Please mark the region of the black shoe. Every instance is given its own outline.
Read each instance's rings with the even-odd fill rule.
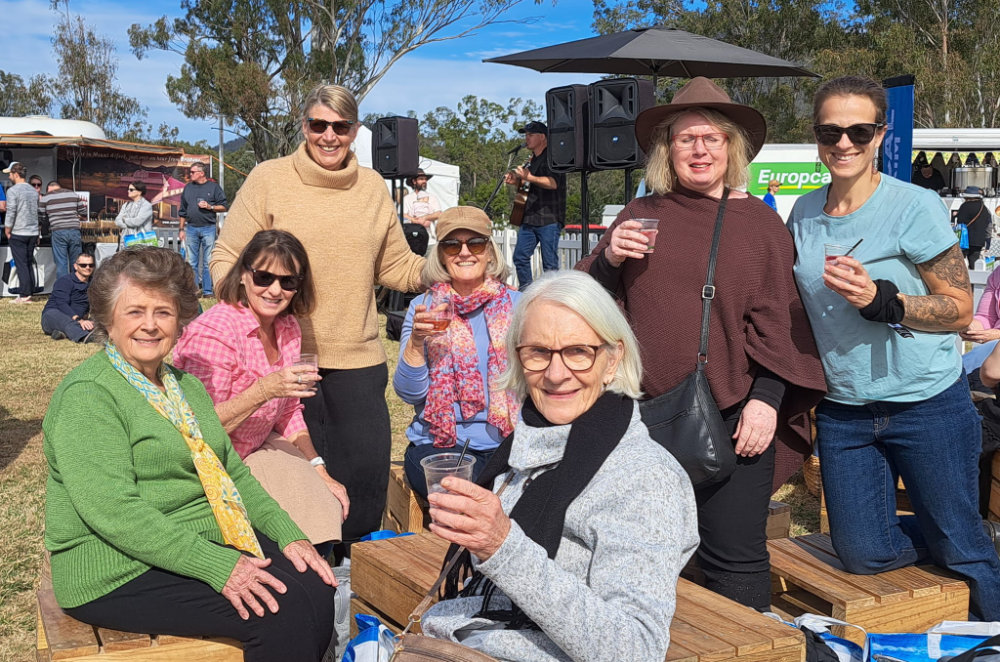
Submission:
[[[92,343],[96,343],[100,341],[95,335],[95,331],[92,331],[87,334],[81,342],[85,344]]]
[[[983,520],[983,526],[999,556],[1000,554],[1000,522],[995,522],[987,520]]]
[[[68,338],[65,333],[58,329],[54,329],[49,336],[54,340],[60,340]]]

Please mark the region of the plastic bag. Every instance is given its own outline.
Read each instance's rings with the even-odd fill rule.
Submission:
[[[348,643],[341,662],[388,662],[394,652],[396,639],[394,633],[390,630],[375,616],[364,614],[356,614],[355,618],[358,628],[359,634]]]

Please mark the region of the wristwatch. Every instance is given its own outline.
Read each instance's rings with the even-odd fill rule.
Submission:
[[[321,456],[317,456],[308,462],[314,467],[321,466],[325,466],[326,464],[325,460]]]

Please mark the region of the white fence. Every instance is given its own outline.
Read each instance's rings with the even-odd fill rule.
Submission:
[[[564,233],[560,238],[558,248],[560,269],[571,269],[584,255],[581,249],[581,233]],[[493,238],[500,247],[504,259],[511,269],[511,274],[507,284],[513,286],[517,284],[513,261],[513,254],[517,239],[517,230],[510,228],[493,232]],[[531,261],[533,279],[539,277],[543,273],[540,249],[536,248]],[[589,250],[593,249],[600,239],[600,234],[589,233]]]

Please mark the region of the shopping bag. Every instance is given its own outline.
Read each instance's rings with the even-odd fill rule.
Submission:
[[[960,249],[966,250],[969,249],[969,239],[968,228],[966,224],[958,223],[955,229],[956,235],[958,236],[959,240]]]
[[[128,248],[133,246],[146,245],[159,246],[158,239],[155,231],[150,230],[143,232],[136,232],[123,235],[122,239],[123,247]]]
[[[872,662],[936,662],[943,657],[949,658],[960,654],[974,647],[987,638],[982,636],[937,634],[933,633],[909,634],[889,634],[869,633],[866,642],[866,659]]]
[[[390,630],[375,616],[364,614],[356,614],[355,618],[358,629],[358,635],[347,644],[342,660],[344,662],[387,662],[393,655],[396,640],[394,633]]]

